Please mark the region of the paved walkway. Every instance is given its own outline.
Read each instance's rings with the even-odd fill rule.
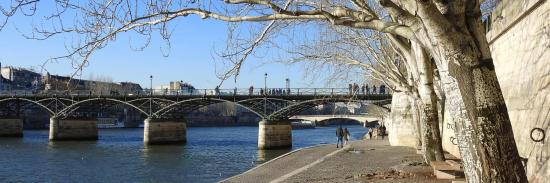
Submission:
[[[407,147],[401,147],[389,146],[388,140],[361,140],[352,143],[344,148],[335,149],[335,145],[325,145],[302,149],[294,152],[289,153],[261,165],[242,174],[230,178],[221,182],[335,182],[449,182],[451,181],[436,180],[432,175],[431,167],[420,165],[421,160],[421,156],[417,154],[415,149]]]

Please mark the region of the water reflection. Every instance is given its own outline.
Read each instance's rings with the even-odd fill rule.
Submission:
[[[292,149],[287,149],[269,150],[262,150],[258,149],[255,163],[257,165],[264,163],[286,153],[287,153]]]
[[[152,162],[154,161],[173,158],[174,162],[177,162],[182,159],[181,155],[185,153],[185,146],[180,144],[175,144],[177,145],[144,145],[142,149],[142,159],[146,161],[147,162]]]
[[[49,141],[48,139],[48,150],[53,151],[62,151],[67,150],[74,151],[78,151],[80,150],[85,151],[98,145],[98,141]]]

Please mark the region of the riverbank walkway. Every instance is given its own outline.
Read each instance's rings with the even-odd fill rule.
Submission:
[[[416,154],[416,149],[407,147],[390,146],[388,140],[359,140],[351,143],[344,148],[336,148],[335,144],[323,145],[307,148],[300,149],[286,154],[275,159],[267,162],[241,174],[222,181],[220,182],[452,182],[449,180],[437,180],[433,175],[433,169],[429,166],[425,166],[421,165],[422,159],[421,155]]]

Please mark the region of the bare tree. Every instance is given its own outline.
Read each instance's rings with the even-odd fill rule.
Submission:
[[[349,73],[351,68],[360,68],[365,71],[362,74],[380,81],[391,87],[393,90],[407,94],[413,104],[413,116],[421,117],[421,120],[413,120],[418,122],[422,129],[421,134],[422,147],[426,164],[432,161],[443,161],[444,159],[439,128],[439,122],[437,110],[437,97],[433,87],[433,69],[431,60],[424,49],[409,42],[405,43],[393,44],[396,40],[390,36],[375,32],[342,27],[326,26],[328,29],[319,28],[319,38],[285,50],[292,54],[290,63],[301,62],[309,64],[308,68],[325,68],[325,65],[330,65],[332,69],[332,74],[339,76]]]

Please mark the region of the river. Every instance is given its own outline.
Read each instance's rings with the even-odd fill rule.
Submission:
[[[187,145],[173,145],[145,146],[142,141],[143,133],[143,128],[123,129],[99,129],[99,141],[74,141],[48,142],[48,130],[24,130],[24,138],[0,138],[0,182],[216,182],[243,172],[266,161],[288,152],[293,149],[322,144],[335,143],[335,126],[310,129],[293,130],[293,148],[285,150],[257,150],[257,143],[258,127],[225,127],[187,128]],[[367,130],[358,125],[346,126],[352,135],[352,140],[361,138]]]

